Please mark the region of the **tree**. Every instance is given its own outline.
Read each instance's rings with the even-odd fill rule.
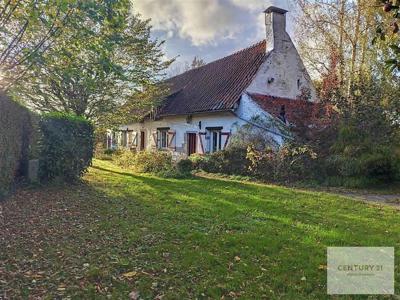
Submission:
[[[331,57],[327,54],[331,53],[332,49],[336,49],[339,60],[338,68],[339,88],[343,96],[350,95],[355,84],[369,74],[373,65],[377,60],[377,50],[371,49],[370,45],[373,38],[373,33],[371,29],[376,22],[374,7],[370,1],[362,0],[351,1],[347,0],[297,0],[301,11],[297,17],[298,27],[298,40],[301,53],[305,60],[306,64],[310,66],[314,74],[319,78],[330,71]]]
[[[0,3],[0,89],[5,90],[18,80],[23,77],[29,68],[35,64],[37,60],[46,50],[52,46],[57,38],[61,33],[75,11],[77,7],[76,1],[68,0],[50,0],[46,1],[26,0],[2,0]]]
[[[400,27],[399,23],[400,17],[400,4],[398,0],[393,1],[381,0],[383,11],[385,15],[382,18],[382,22],[378,25],[376,30],[377,36],[375,37],[375,41],[379,38],[380,40],[385,41],[389,34],[389,47],[391,51],[391,57],[385,61],[393,72],[400,72]],[[390,25],[389,30],[387,24],[389,23]],[[393,14],[388,17],[389,14]]]
[[[190,69],[194,69],[205,65],[205,64],[204,60],[196,56],[195,56],[190,66]]]
[[[86,117],[95,121],[100,121],[101,117],[114,111],[131,99],[137,92],[142,91],[147,87],[155,84],[162,79],[162,73],[169,65],[171,61],[165,61],[160,47],[162,43],[151,39],[149,21],[140,20],[140,16],[131,14],[130,0],[112,1],[104,1],[90,0],[83,3],[75,16],[76,20],[53,48],[42,55],[39,64],[33,66],[25,80],[21,81],[14,90],[14,94],[25,100],[33,109],[44,112],[56,111],[70,113]]]
[[[184,63],[179,65],[175,65],[169,72],[169,77],[173,77],[181,74],[190,70],[195,69],[202,66],[206,65],[205,61],[199,57],[197,56],[195,56],[192,61],[192,62],[185,61]]]

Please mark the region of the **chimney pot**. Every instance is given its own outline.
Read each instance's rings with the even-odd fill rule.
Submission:
[[[273,13],[273,12],[282,14],[286,14],[288,11],[284,9],[273,6],[271,6],[267,8],[264,12],[265,13]]]

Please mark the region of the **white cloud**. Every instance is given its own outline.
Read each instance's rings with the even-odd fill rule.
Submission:
[[[212,44],[217,44],[222,40],[235,38],[239,37],[241,32],[250,27],[254,28],[254,32],[259,32],[262,28],[263,24],[262,18],[257,15],[262,16],[261,11],[270,5],[273,5],[288,9],[288,0],[133,0],[134,11],[139,13],[145,18],[153,19],[151,22],[155,30],[163,30],[168,38],[176,36],[190,41],[192,45],[197,46]]]
[[[239,7],[249,10],[257,10],[262,11],[267,5],[267,1],[265,0],[231,0],[233,4]]]
[[[134,3],[134,10],[138,12],[146,18],[151,18],[154,28],[165,31],[175,31],[181,38],[190,40],[192,44],[197,46],[212,43],[219,39],[232,38],[236,33],[240,31],[241,27],[237,20],[240,20],[241,12],[233,4],[220,0],[165,0],[161,1],[157,0],[136,0]]]

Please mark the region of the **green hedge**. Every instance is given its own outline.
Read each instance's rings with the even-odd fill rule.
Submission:
[[[13,101],[3,94],[0,94],[0,197],[2,197],[8,193],[13,183],[17,177],[25,175],[27,171],[27,162],[29,158],[31,138],[32,138],[32,117],[28,109]]]
[[[94,150],[94,128],[91,122],[82,117],[74,115],[61,113],[50,113],[42,116],[39,125],[42,135],[40,147],[40,176],[41,180],[47,181],[55,179],[60,179],[67,182],[73,182],[79,179],[86,171],[91,164]]]

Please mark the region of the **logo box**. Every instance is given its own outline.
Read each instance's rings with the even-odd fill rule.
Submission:
[[[390,295],[394,294],[394,247],[328,247],[327,254],[327,291],[329,295],[361,295],[365,294],[376,295]]]

